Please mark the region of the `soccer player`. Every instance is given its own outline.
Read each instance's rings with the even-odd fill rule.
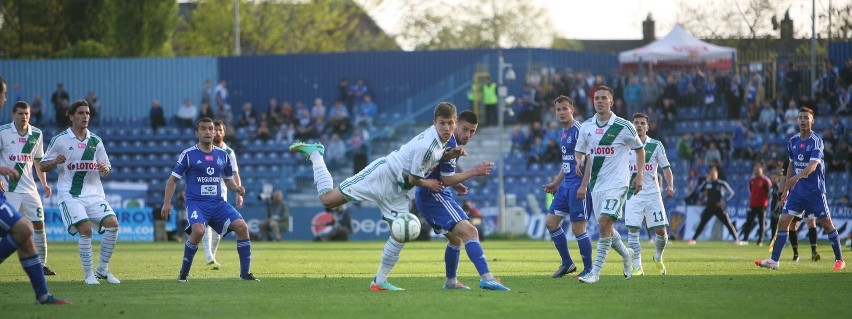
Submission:
[[[237,234],[237,250],[240,262],[240,279],[250,281],[257,281],[253,274],[249,272],[251,259],[251,243],[247,224],[233,206],[226,202],[222,197],[221,180],[224,179],[226,187],[241,196],[245,196],[245,188],[235,183],[229,155],[226,151],[213,145],[214,131],[214,121],[206,117],[197,121],[195,133],[199,143],[183,151],[178,158],[177,163],[166,183],[165,195],[161,215],[164,219],[168,219],[171,212],[171,200],[178,180],[186,175],[186,198],[189,226],[184,231],[190,236],[185,245],[182,265],[178,277],[178,282],[187,282],[193,259],[198,249],[198,245],[208,226],[218,233],[224,235],[231,231]]]
[[[705,196],[705,207],[702,212],[699,224],[691,240],[687,241],[687,245],[695,245],[698,237],[703,231],[704,228],[711,218],[715,216],[726,226],[738,245],[742,244],[739,240],[738,234],[732,223],[726,209],[725,211],[726,202],[730,201],[735,195],[734,191],[726,181],[719,179],[717,166],[710,166],[707,176],[707,180],[697,187]]]
[[[226,151],[231,162],[233,176],[233,180],[240,186],[241,182],[238,165],[235,152],[224,141],[226,125],[221,119],[214,121],[214,128],[213,145]],[[212,270],[217,270],[222,266],[218,262],[215,257],[221,237],[219,233],[214,232],[210,226],[207,226],[206,230],[202,238],[202,245],[204,249],[206,257],[206,265],[212,265]],[[223,179],[220,183],[220,187],[223,199],[227,202],[227,189]],[[236,208],[241,208],[243,204],[243,196],[236,194]]]
[[[446,159],[457,157],[461,152],[460,148],[445,153],[445,147],[456,127],[456,106],[448,102],[441,102],[434,108],[433,125],[387,156],[375,160],[357,174],[343,181],[337,188],[333,188],[333,181],[322,156],[324,152],[324,146],[319,143],[308,144],[301,142],[294,143],[289,147],[290,151],[298,153],[312,162],[314,178],[320,201],[327,208],[333,208],[351,201],[371,200],[378,204],[384,220],[391,223],[398,215],[408,213],[410,200],[406,193],[415,186],[423,187],[437,193],[444,189],[440,181],[426,178],[442,158]],[[390,272],[398,260],[405,243],[390,236],[383,250],[381,262],[375,277],[370,286],[372,291],[400,291],[404,289],[395,286],[387,281]]]
[[[787,166],[789,166],[789,158],[785,160],[784,164],[779,171],[778,181],[773,184],[775,209],[772,214],[771,229],[773,235],[771,243],[770,241],[768,252],[772,252],[776,238],[777,230],[777,224],[782,211],[782,202],[780,199],[780,191],[779,184],[783,184],[786,179]],[[808,237],[812,252],[811,259],[815,262],[820,260],[821,256],[817,251],[817,237],[816,220],[815,216],[810,215],[807,220],[806,224],[808,228]],[[792,259],[795,263],[799,261],[798,242],[798,231],[802,218],[797,216],[792,219],[788,233],[792,232],[795,236],[789,236],[789,240],[794,254]]]
[[[448,187],[439,192],[434,192],[428,188],[417,187],[415,193],[415,204],[419,212],[434,229],[436,233],[444,234],[448,241],[445,251],[446,281],[443,289],[471,289],[458,281],[456,273],[458,266],[461,245],[464,244],[467,255],[481,276],[480,286],[482,289],[497,290],[511,290],[497,281],[491,273],[482,247],[480,243],[477,229],[470,223],[469,218],[459,205],[454,200]],[[452,186],[459,195],[466,195],[469,189],[461,183],[471,177],[489,175],[493,167],[493,163],[482,162],[473,168],[457,174],[456,169],[457,158],[440,161],[437,169],[431,171],[425,179],[437,180],[445,186]],[[470,111],[464,111],[459,114],[456,128],[454,133],[445,146],[445,152],[467,144],[476,132],[478,124],[478,119],[476,114]]]
[[[640,140],[644,143],[645,163],[643,169],[636,165],[635,156],[630,156],[630,170],[636,175],[639,169],[644,170],[643,191],[639,194],[635,194],[632,187],[628,189],[625,211],[625,223],[629,231],[628,236],[628,245],[634,251],[633,266],[633,276],[644,275],[644,271],[641,260],[641,241],[639,237],[639,230],[644,220],[649,231],[653,230],[656,234],[655,242],[655,251],[653,260],[663,276],[667,273],[663,260],[663,254],[667,244],[668,237],[667,233],[668,221],[662,198],[661,187],[657,172],[661,167],[666,185],[665,191],[667,199],[673,197],[674,193],[672,171],[662,142],[649,137],[647,133],[649,126],[649,117],[642,113],[635,113],[633,117],[633,122]],[[632,149],[629,155],[634,155]]]
[[[51,196],[52,190],[47,182],[46,174],[42,171],[40,165],[33,165],[33,161],[40,161],[44,154],[43,145],[43,135],[40,129],[29,125],[30,111],[30,105],[23,101],[17,101],[13,107],[13,122],[6,125],[0,126],[0,165],[7,167],[14,167],[19,174],[19,178],[15,179],[0,178],[0,191],[5,192],[7,203],[20,213],[28,218],[33,224],[35,245],[45,275],[56,275],[56,273],[46,266],[47,240],[44,228],[44,209],[32,174],[33,166],[47,198]]]
[[[772,185],[772,181],[763,174],[763,165],[755,162],[753,170],[755,175],[749,180],[750,202],[750,207],[744,228],[744,242],[747,242],[754,225],[755,217],[758,221],[758,234],[757,245],[761,247],[765,234],[765,222],[766,212],[769,202],[769,197]]]
[[[814,122],[814,115],[811,109],[803,107],[799,109],[798,120],[800,132],[791,138],[787,147],[790,161],[787,170],[787,179],[781,191],[782,201],[786,201],[783,208],[783,213],[779,219],[778,230],[771,257],[766,259],[755,260],[755,264],[761,267],[772,269],[778,269],[780,264],[780,256],[787,240],[789,227],[794,216],[815,216],[828,234],[829,241],[835,255],[835,261],[833,269],[838,271],[845,268],[846,264],[843,259],[837,231],[831,219],[827,203],[825,191],[825,167],[823,163],[824,151],[823,140],[812,129]]]
[[[27,275],[36,295],[36,299],[39,304],[70,304],[71,302],[57,298],[49,293],[44,271],[35,245],[32,240],[33,224],[28,218],[24,218],[11,206],[7,202],[3,192],[0,192],[0,264],[13,253],[17,251],[21,266]],[[16,180],[20,177],[17,169],[3,165],[0,168],[0,175],[9,180]],[[5,80],[0,76],[0,110],[5,105],[7,87]]]
[[[577,280],[587,283],[596,283],[599,279],[600,274],[610,248],[613,249],[623,257],[623,275],[629,280],[632,276],[632,268],[633,250],[625,246],[620,235],[614,228],[614,221],[622,219],[621,212],[628,189],[630,173],[628,156],[630,148],[635,150],[637,168],[645,166],[645,151],[633,124],[612,112],[613,100],[613,89],[602,85],[594,91],[594,106],[596,114],[581,125],[575,152],[577,163],[576,174],[583,174],[583,180],[576,194],[578,199],[585,199],[588,187],[591,192],[593,207],[599,217],[599,238],[596,258],[591,271]],[[634,194],[638,194],[642,189],[644,177],[643,170],[638,170],[634,180]],[[582,170],[588,164],[590,169]]]
[[[64,222],[69,234],[74,235],[79,233],[78,248],[84,275],[84,284],[99,284],[98,279],[104,279],[113,284],[119,284],[120,280],[111,273],[109,265],[117,239],[119,224],[115,214],[105,196],[101,180],[111,173],[111,165],[101,138],[88,130],[90,115],[90,108],[86,100],[78,100],[71,104],[67,112],[72,126],[53,137],[40,163],[42,171],[49,172],[56,168],[58,172],[57,194]],[[96,269],[92,270],[93,262],[91,238],[94,225],[98,233],[102,234],[99,263]]]
[[[561,225],[566,217],[571,223],[571,229],[578,243],[584,269],[578,277],[586,275],[592,268],[592,247],[591,240],[586,231],[586,225],[592,209],[591,196],[587,196],[585,200],[577,199],[576,192],[582,182],[583,177],[571,171],[576,167],[575,148],[578,139],[581,123],[575,121],[573,115],[575,111],[574,102],[571,98],[559,95],[554,102],[556,116],[563,127],[560,141],[562,160],[562,167],[559,173],[554,176],[551,182],[542,186],[545,192],[554,194],[545,223],[557,251],[561,258],[561,264],[551,276],[553,278],[559,278],[575,271],[577,268],[570,256],[565,232]]]

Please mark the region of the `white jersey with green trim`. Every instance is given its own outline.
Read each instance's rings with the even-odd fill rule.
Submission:
[[[664,147],[661,141],[646,136],[644,148],[646,154],[645,159],[645,164],[643,176],[643,185],[638,197],[649,197],[660,196],[661,192],[659,185],[658,168],[664,169],[670,167]],[[631,175],[630,180],[630,188],[628,192],[628,198],[632,197],[634,190],[632,184],[637,172],[635,150],[629,150],[629,158]]]
[[[231,163],[233,173],[237,173],[239,169],[235,153],[236,152],[225,143],[223,142],[221,146],[216,146],[223,149],[228,155],[229,159]],[[227,192],[228,190],[225,184],[225,179],[220,179],[220,188],[222,191],[222,196],[227,202]]]
[[[111,167],[103,142],[98,136],[87,130],[86,136],[80,141],[69,128],[53,137],[41,162],[52,161],[60,155],[64,155],[66,159],[64,163],[55,166],[58,173],[57,194],[60,200],[64,200],[70,197],[79,197],[92,195],[105,196],[98,168],[99,163]]]
[[[628,156],[629,149],[637,149],[643,146],[632,123],[612,113],[610,119],[602,126],[597,124],[597,114],[582,124],[577,141],[576,151],[591,156],[591,164],[589,186],[592,191],[602,191],[628,186],[630,174]]]
[[[409,189],[413,186],[408,183],[407,176],[412,175],[419,178],[426,178],[433,169],[437,166],[443,155],[446,143],[442,142],[435,126],[433,125],[385,157],[386,162],[396,178],[399,185],[405,189]]]
[[[7,167],[13,167],[19,175],[18,179],[8,180],[5,175],[0,175],[0,179],[5,183],[7,192],[22,193],[38,193],[33,174],[33,162],[38,161],[44,156],[43,143],[43,135],[41,130],[33,126],[29,125],[27,130],[23,135],[19,133],[14,123],[4,125],[0,126],[0,166]]]

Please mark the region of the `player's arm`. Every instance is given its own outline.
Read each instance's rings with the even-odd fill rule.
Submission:
[[[49,146],[45,156],[39,162],[40,169],[44,172],[49,172],[53,170],[57,165],[62,164],[67,160],[64,154],[59,153],[58,149],[61,149],[61,147],[54,147],[53,142]]]
[[[725,188],[723,190],[726,194],[725,202],[729,202],[735,195],[735,193],[731,186],[726,182],[728,181],[721,181],[722,186]]]
[[[586,162],[586,155],[585,153],[578,150],[576,151],[575,152],[575,159],[577,163],[576,165],[576,169],[575,171],[578,176],[583,176],[583,169],[585,166]]]
[[[241,180],[239,172],[239,169],[236,157],[235,152],[231,151],[229,155],[231,162],[233,173],[233,177],[238,186],[242,186]],[[244,201],[243,195],[236,194],[235,199],[235,203],[237,208],[242,208]]]
[[[170,175],[167,181],[165,186],[164,201],[161,210],[161,218],[168,220],[171,212],[171,203],[173,194],[176,188],[178,177],[174,176],[175,175]]]
[[[237,183],[234,178],[225,178],[224,181],[226,186],[229,190],[233,191],[240,196],[244,196],[245,194],[245,188],[237,184]]]
[[[490,174],[494,164],[487,162],[482,162],[473,168],[460,173],[456,173],[451,175],[446,176],[442,175],[440,178],[442,183],[446,186],[453,186],[474,177],[479,176],[489,175]]]
[[[666,186],[665,190],[666,196],[666,198],[671,198],[674,196],[673,179],[673,174],[670,166],[668,167],[663,168],[663,175],[665,180]]]
[[[585,199],[588,188],[591,172],[590,174],[591,169],[586,169],[583,174],[583,178],[581,183],[577,191],[576,195],[577,199],[581,199],[581,200]],[[587,161],[590,163],[586,163],[590,168],[592,156],[582,158],[583,161]],[[577,165],[579,169],[581,161],[582,160],[578,159],[578,163]]]
[[[798,173],[788,178],[785,184],[785,188],[789,190],[792,189],[795,184],[802,178],[806,178],[818,168],[816,167],[820,164],[820,160],[816,159],[812,159],[804,169]],[[788,170],[788,176],[792,174],[792,161],[791,166]]]
[[[40,182],[45,193],[45,198],[49,198],[52,194],[52,190],[49,185],[47,180],[46,173],[41,169],[41,165],[33,165],[34,168],[36,172],[36,174]],[[40,162],[41,159],[36,159],[36,162]]]
[[[543,188],[546,193],[551,193],[551,194],[555,193],[558,187],[558,185],[560,185],[564,179],[564,174],[561,169],[559,173],[553,176],[550,183],[544,185]]]
[[[634,194],[638,193],[642,190],[644,169],[645,165],[645,151],[643,146],[641,146],[634,150],[636,158],[637,171],[633,187],[635,189]]]
[[[422,178],[414,175],[408,175],[408,182],[412,185],[420,187],[426,188],[433,192],[441,192],[443,188],[442,184],[439,180]]]

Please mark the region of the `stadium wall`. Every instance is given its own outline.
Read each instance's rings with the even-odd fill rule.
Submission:
[[[828,48],[829,54],[829,59],[833,61],[838,68],[843,68],[846,58],[852,58],[852,41],[845,42],[834,42],[830,43]]]

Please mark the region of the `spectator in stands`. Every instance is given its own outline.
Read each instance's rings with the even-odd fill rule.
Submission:
[[[834,165],[831,165],[831,163],[836,163],[838,159],[836,158],[835,149],[835,145],[833,141],[829,140],[824,140],[824,148],[823,152],[824,156],[823,161],[826,171],[830,172],[834,171]],[[826,131],[829,132],[831,131]]]
[[[748,151],[746,148],[746,141],[747,133],[742,121],[736,120],[732,139],[733,151],[733,159],[745,159],[748,155]]]
[[[731,146],[731,141],[727,134],[723,132],[720,132],[716,140],[721,156],[723,161],[727,161],[731,156],[732,149]]]
[[[786,158],[787,155],[785,151],[779,147],[779,145],[773,143],[769,145],[769,152],[768,157],[766,160],[771,163],[783,162]]]
[[[578,73],[574,88],[571,91],[570,96],[576,103],[576,113],[581,114],[585,114],[589,111],[588,107],[589,103],[589,96],[587,92],[586,82],[581,78],[583,77]],[[555,98],[547,99],[552,101]]]
[[[707,150],[704,155],[704,159],[706,163],[711,163],[715,161],[717,162],[721,162],[722,161],[722,157],[721,152],[718,148],[716,143],[714,142],[710,142]]]
[[[262,119],[257,126],[255,133],[255,137],[259,140],[266,141],[271,139],[273,134],[266,119],[266,115],[265,112],[262,116]]]
[[[717,102],[716,96],[717,94],[717,86],[716,79],[715,75],[711,74],[708,79],[705,83],[703,90],[703,104],[706,110],[711,110],[717,107],[716,101]]]
[[[747,146],[747,155],[746,159],[753,159],[755,156],[755,150],[759,150],[761,146],[764,142],[763,138],[760,135],[756,134],[750,129],[747,134],[746,142]]]
[[[543,156],[543,162],[548,163],[559,163],[562,161],[562,157],[560,145],[558,144],[557,140],[553,139],[548,139],[545,152]]]
[[[368,130],[364,126],[356,127],[355,132],[350,136],[349,141],[350,149],[354,152],[363,152],[367,151],[369,144],[369,138],[370,138]]]
[[[695,157],[695,159],[694,163],[692,167],[696,172],[697,176],[702,179],[705,178],[709,170],[709,168],[703,158],[704,157]]]
[[[799,96],[799,88],[801,81],[801,74],[793,62],[788,62],[786,71],[784,72],[783,85],[783,90],[784,98],[788,100],[793,99],[797,96]]]
[[[328,113],[328,124],[331,128],[331,131],[342,135],[346,135],[350,133],[351,126],[350,125],[350,116],[348,111],[342,101],[336,100],[331,108]]]
[[[233,126],[234,120],[234,115],[231,108],[230,104],[225,103],[218,106],[215,119],[223,121],[227,126]]]
[[[704,180],[704,178],[699,176],[695,168],[690,168],[686,182],[685,204],[690,205],[697,205],[700,195],[697,188]]]
[[[831,117],[830,124],[830,129],[832,130],[834,135],[842,140],[846,140],[846,129],[845,125],[841,122],[840,118],[838,115],[834,115]]]
[[[258,121],[256,112],[253,107],[253,105],[249,102],[245,102],[242,107],[242,110],[240,114],[238,124],[237,122],[237,127],[253,127],[258,126]],[[268,125],[267,128],[268,131]]]
[[[289,102],[285,101],[282,105],[280,115],[281,113],[281,119],[282,123],[290,124],[291,126],[298,122],[295,111],[293,107]]]
[[[799,109],[794,100],[788,101],[788,106],[784,113],[784,122],[783,126],[779,132],[782,132],[788,135],[794,134],[798,127],[798,109]]]
[[[659,124],[664,128],[674,128],[677,121],[676,112],[675,100],[671,99],[664,99],[663,102],[661,111],[659,113]]]
[[[763,105],[765,101],[764,100],[765,93],[764,91],[764,87],[758,74],[754,73],[751,77],[746,90],[746,94],[745,98],[747,103],[753,103],[757,105]]]
[[[842,85],[840,86],[847,89],[847,91],[852,91],[852,57],[846,58],[845,66],[840,70],[839,77]]]
[[[771,129],[772,132],[776,133],[785,134],[784,128],[785,124],[785,109],[781,106],[776,106],[775,109],[776,116]]]
[[[850,104],[852,100],[852,88],[852,84],[848,87],[840,87],[838,97],[838,106],[834,113],[835,115],[839,114],[846,115],[850,113],[850,108],[852,108],[852,104]]]
[[[544,134],[543,141],[545,143],[549,140],[561,141],[562,129],[558,126],[557,122],[548,122],[548,126]]]
[[[214,88],[213,92],[213,96],[215,99],[216,104],[216,108],[220,109],[224,108],[224,106],[228,104],[227,101],[228,95],[227,84],[225,80],[220,80],[219,84]]]
[[[313,123],[314,129],[314,136],[324,140],[328,138],[328,133],[331,132],[331,127],[326,124],[324,117],[320,117],[315,119]]]
[[[643,87],[639,84],[639,80],[637,76],[631,75],[628,83],[625,88],[624,93],[624,101],[628,110],[627,113],[632,114],[638,112],[644,108],[642,108],[643,92]]]
[[[198,116],[198,118],[203,118],[205,117],[213,119],[215,118],[215,114],[213,110],[212,109],[210,104],[206,102],[202,102],[201,105]]]
[[[355,125],[368,127],[369,128],[373,128],[373,122],[378,112],[377,105],[373,101],[371,95],[367,94],[369,95],[365,95],[363,101],[356,107]]]
[[[816,96],[829,104],[833,110],[837,108],[837,74],[832,70],[833,66],[831,62],[827,60],[827,69],[821,71],[822,73],[818,81],[815,91]]]
[[[694,158],[703,158],[706,150],[704,136],[701,132],[695,132],[691,141],[691,145],[692,153]]]
[[[275,139],[277,143],[289,144],[294,142],[295,130],[293,123],[284,123],[280,125],[276,131],[276,135]]]
[[[693,157],[693,153],[691,143],[692,135],[687,131],[678,142],[676,147],[677,153],[679,158],[689,160],[687,161],[692,161]]]
[[[493,82],[493,81],[490,75],[484,78],[484,82],[482,85],[482,97],[483,111],[479,111],[485,113],[485,125],[489,126],[493,126],[497,125],[498,117],[498,112],[497,108],[499,99],[497,84]]]
[[[282,191],[276,190],[270,195],[267,194],[268,198],[261,197],[261,199],[265,201],[267,214],[265,220],[260,223],[259,226],[261,233],[261,239],[280,241],[282,240],[281,231],[289,229],[289,221],[290,217],[289,210],[289,206],[284,202]]]
[[[166,121],[163,110],[158,101],[156,100],[152,100],[149,115],[149,120],[152,131],[156,132],[158,128],[166,125]]]
[[[369,88],[365,83],[364,79],[360,78],[356,80],[356,83],[351,86],[349,90],[348,95],[353,105],[358,105],[364,101],[364,97],[369,94]]]
[[[757,123],[754,125],[753,129],[759,131],[766,133],[769,133],[773,123],[775,122],[776,117],[776,113],[773,107],[768,103],[765,102],[761,105],[761,109]]]
[[[341,167],[345,164],[346,152],[346,146],[338,133],[332,133],[331,138],[327,141],[325,145],[326,149],[325,154],[325,159],[328,167],[335,168]]]
[[[35,126],[40,126],[42,121],[43,113],[43,104],[42,99],[40,95],[36,95],[33,101],[30,106],[31,115],[30,120],[31,118],[31,124]]]
[[[281,111],[280,106],[277,99],[273,97],[274,98],[270,98],[266,112],[265,111],[266,116],[266,120],[271,130],[276,131],[278,130],[279,126],[283,124],[282,112]]]
[[[744,89],[738,77],[732,77],[730,84],[726,92],[725,96],[726,102],[728,106],[728,119],[738,119],[740,116],[744,93]]]
[[[528,135],[529,139],[534,141],[535,138],[539,138],[544,139],[545,133],[545,131],[542,126],[541,122],[537,121],[535,121],[530,128],[529,131]]]
[[[540,106],[537,100],[536,94],[538,94],[537,90],[529,84],[524,84],[523,91],[522,91],[518,100],[519,106],[519,114],[518,121],[522,123],[531,123],[536,120],[540,120]]]
[[[510,152],[526,153],[528,150],[528,139],[525,133],[520,124],[516,124],[514,128],[511,138],[512,143],[511,147]]]
[[[303,107],[297,115],[297,119],[298,121],[295,127],[296,132],[295,137],[298,140],[310,140],[315,137],[314,122],[310,115],[309,111]]]
[[[68,94],[64,89],[63,83],[58,83],[55,91],[51,96],[51,101],[54,106],[55,113],[55,117],[57,128],[63,129],[69,126],[69,120],[66,114],[69,107],[68,100],[69,102],[70,98]]]
[[[543,163],[545,152],[546,154],[547,146],[543,141],[542,137],[535,137],[534,142],[531,146],[530,150],[528,154],[527,163],[527,169],[533,164],[539,164]]]
[[[341,205],[328,211],[334,216],[333,221],[325,226],[331,226],[315,238],[315,241],[347,241],[352,233],[351,217],[345,205]]]
[[[644,77],[642,85],[643,91],[642,100],[642,104],[646,106],[656,105],[661,92],[659,87],[656,82],[653,73],[647,77]]]
[[[198,110],[194,104],[192,104],[191,100],[187,98],[184,102],[182,106],[180,106],[175,116],[175,121],[179,127],[184,128],[193,128],[198,117]]]
[[[211,80],[208,79],[204,81],[204,85],[201,91],[200,100],[200,104],[206,103],[210,104],[212,101],[212,84]]]
[[[311,109],[310,115],[313,120],[315,121],[321,117],[324,121],[327,111],[327,110],[321,98],[316,98]]]
[[[348,92],[349,88],[349,83],[348,78],[344,77],[343,77],[339,80],[338,85],[338,96],[337,100],[339,100],[346,105],[351,105],[349,96]]]

